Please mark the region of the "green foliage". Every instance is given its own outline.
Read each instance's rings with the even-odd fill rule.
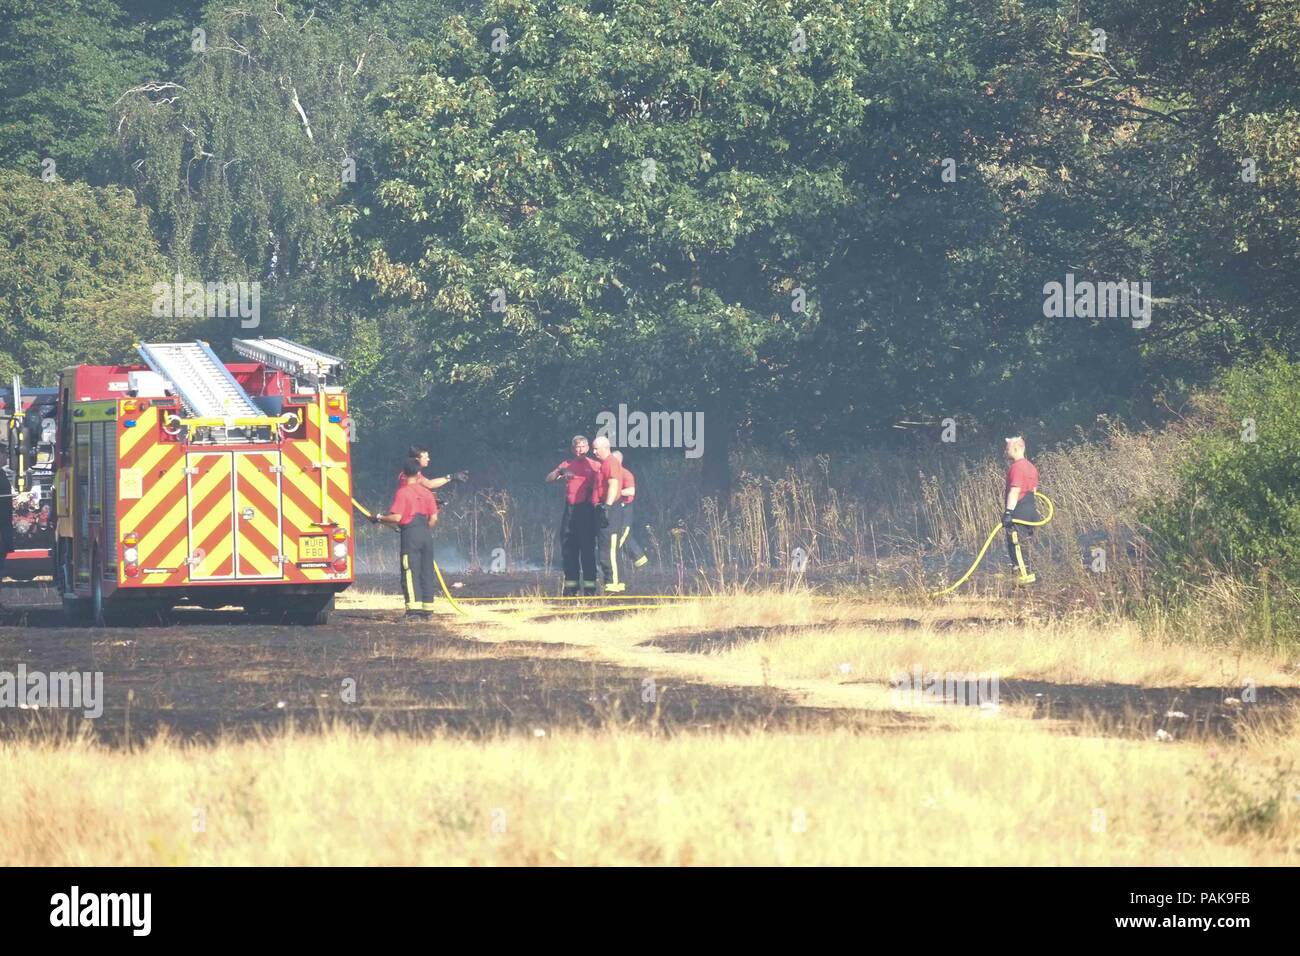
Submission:
[[[59,177],[100,179],[111,135],[108,116],[111,106],[128,87],[144,81],[176,46],[174,37],[180,28],[173,3],[168,14],[151,15],[148,21],[134,22],[121,4],[103,0],[0,0],[0,164],[33,176],[41,173],[43,160],[52,159]]]
[[[48,384],[63,366],[84,362],[109,362],[121,357],[137,337],[169,332],[168,323],[151,317],[152,285],[166,274],[165,266],[149,230],[146,212],[128,191],[117,187],[97,188],[81,184],[48,183],[31,176],[0,170],[0,375],[6,382],[12,374],[21,374],[28,383]]]
[[[1154,504],[1146,519],[1161,550],[1167,583],[1177,584],[1195,580],[1213,570],[1255,577],[1256,569],[1266,569],[1292,585],[1300,584],[1300,366],[1274,354],[1251,366],[1233,370],[1224,375],[1212,399],[1216,426],[1193,440],[1180,470],[1180,492]]]
[[[262,333],[295,336],[345,356],[362,428],[398,443],[408,432],[482,459],[502,440],[521,453],[551,448],[616,405],[705,411],[709,467],[726,466],[732,439],[784,455],[936,440],[942,419],[957,419],[962,453],[1007,430],[1028,432],[1040,447],[1110,415],[1129,422],[1161,414],[1161,397],[1202,385],[1233,362],[1300,350],[1300,0],[1218,0],[1182,5],[1130,0],[868,0],[850,5],[829,0],[343,0],[325,6],[304,1],[0,0],[0,163],[32,176],[49,155],[63,178],[126,185],[145,213],[171,273],[261,282]],[[106,292],[82,298],[75,318],[63,298],[28,296],[17,324],[74,322],[7,345],[10,364],[39,370],[81,340],[89,302],[111,313],[121,271],[107,260],[91,270]],[[1044,317],[1043,286],[1070,273],[1098,281],[1152,280],[1153,323]],[[1196,526],[1183,548],[1173,527],[1165,529],[1187,563],[1275,564],[1278,552]],[[74,288],[88,274],[73,241],[47,263],[27,262]],[[221,346],[229,323],[191,328]],[[1292,527],[1281,512],[1270,535]]]
[[[920,401],[932,407],[968,387],[969,360],[956,349],[988,341],[989,325],[966,319],[974,256],[955,265],[952,250],[984,242],[997,227],[997,203],[985,185],[943,189],[938,158],[1006,138],[1023,114],[977,96],[970,55],[976,25],[940,2],[920,2],[895,18],[882,6],[812,2],[791,6],[732,0],[709,5],[657,0],[649,3],[488,3],[479,15],[453,18],[407,76],[379,101],[384,123],[380,182],[364,202],[345,207],[357,277],[387,299],[418,304],[419,343],[400,360],[432,373],[455,411],[501,409],[496,425],[568,421],[569,432],[622,401],[636,408],[701,408],[719,448],[735,431],[767,442],[786,429],[815,442],[821,421],[883,430]],[[902,375],[919,348],[926,374]]]
[[[298,4],[259,0],[248,4],[212,6],[201,25],[204,35],[175,76],[132,91],[119,102],[113,118],[121,149],[121,173],[152,210],[164,249],[179,269],[210,279],[225,278],[272,282],[319,269],[330,232],[329,206],[348,186],[343,164],[356,161],[364,138],[364,100],[385,68],[383,35],[368,34],[365,23],[341,19]]]

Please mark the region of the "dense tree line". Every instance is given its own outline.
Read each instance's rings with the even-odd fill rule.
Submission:
[[[705,411],[712,485],[726,485],[726,447],[739,441],[790,454],[939,438],[946,417],[966,434],[1028,429],[1041,440],[1068,435],[1106,413],[1145,421],[1223,369],[1271,348],[1293,355],[1300,335],[1300,3],[1295,0],[1094,0],[876,0],[849,4],[820,0],[496,0],[439,6],[410,0],[161,4],[80,0],[0,0],[0,368],[39,381],[70,360],[98,359],[155,329],[222,340],[249,333],[228,319],[157,320],[142,290],[169,274],[262,283],[262,334],[286,334],[344,354],[365,435],[396,445],[414,428],[473,465],[504,439],[516,453],[550,448],[616,406]],[[1044,312],[1046,284],[1149,282],[1149,321]]]

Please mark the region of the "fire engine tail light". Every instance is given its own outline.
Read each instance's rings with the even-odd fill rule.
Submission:
[[[331,534],[334,542],[333,549],[334,560],[332,566],[335,571],[344,573],[347,569],[347,561],[348,547],[347,543],[348,533],[344,528],[338,528]]]
[[[138,565],[138,534],[133,532],[126,534],[123,538],[123,546],[122,555],[124,567],[124,574],[128,577],[137,577],[140,572]]]

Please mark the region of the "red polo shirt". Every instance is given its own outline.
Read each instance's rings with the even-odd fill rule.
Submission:
[[[566,481],[566,503],[573,504],[591,500],[593,486],[598,470],[596,463],[585,456],[563,461],[556,469],[566,469],[573,474]]]
[[[1012,487],[1019,487],[1021,499],[1029,497],[1036,490],[1038,483],[1038,472],[1035,466],[1026,458],[1012,462],[1007,471],[1003,502]]]
[[[400,515],[399,524],[404,526],[410,523],[416,515],[424,515],[433,516],[438,514],[437,500],[431,491],[417,483],[407,483],[397,490],[388,512]]]
[[[620,462],[611,454],[600,463],[598,472],[594,481],[591,499],[592,503],[597,506],[605,504],[608,493],[610,481],[615,479],[622,483],[624,476],[624,470]]]
[[[633,473],[625,465],[622,470],[623,472],[623,479],[622,490],[620,494],[623,501],[629,504],[634,502],[635,496],[635,478]]]

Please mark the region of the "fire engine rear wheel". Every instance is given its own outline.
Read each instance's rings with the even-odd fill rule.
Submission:
[[[335,599],[333,593],[326,596],[315,596],[300,598],[286,616],[286,623],[308,626],[315,626],[327,624],[329,616],[334,607]]]
[[[89,603],[86,599],[63,596],[63,622],[70,626],[84,626],[88,620]]]

